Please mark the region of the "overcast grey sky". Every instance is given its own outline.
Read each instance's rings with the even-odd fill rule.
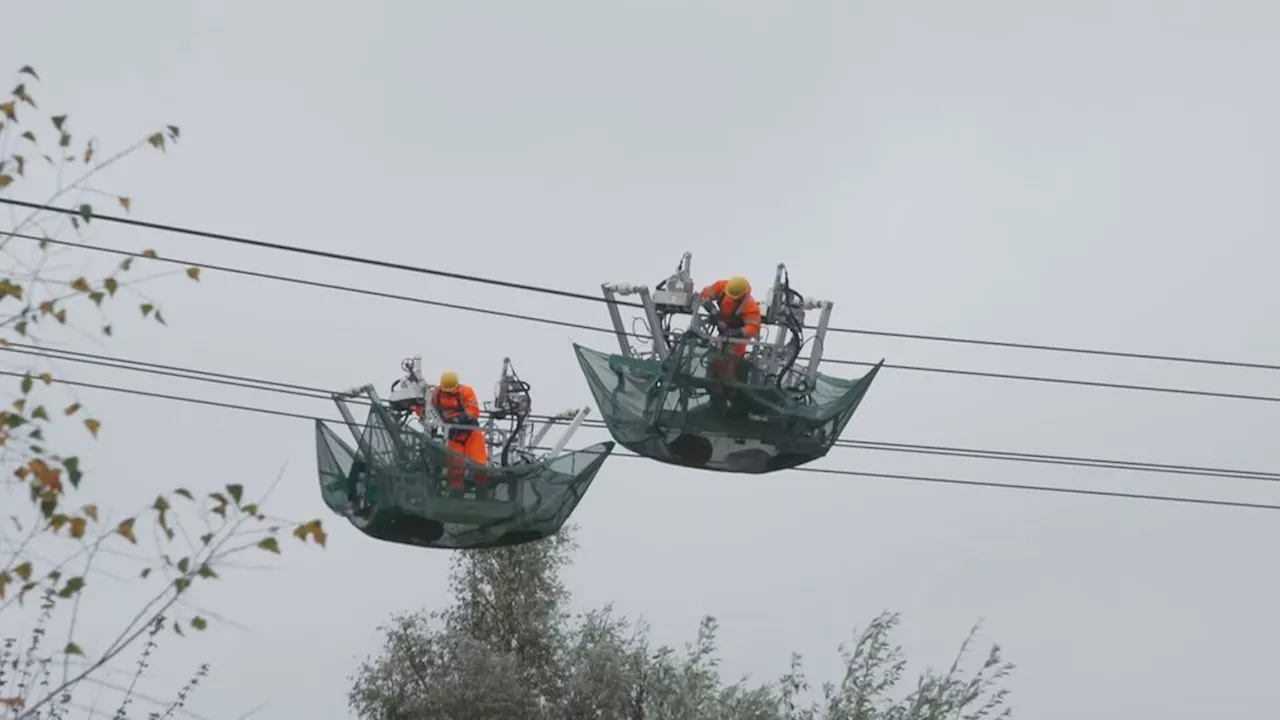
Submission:
[[[40,101],[115,147],[162,122],[180,124],[184,142],[168,156],[146,155],[111,177],[141,218],[595,293],[601,281],[657,282],[691,249],[699,282],[741,271],[763,286],[782,260],[799,291],[836,301],[835,325],[1273,361],[1280,355],[1274,298],[1280,147],[1278,8],[1262,1],[820,2],[326,2],[3,2],[3,67],[36,66]],[[944,665],[975,620],[1020,666],[1011,681],[1019,717],[1043,720],[1272,716],[1280,586],[1272,556],[1280,534],[1279,514],[789,473],[758,477],[714,475],[613,458],[576,513],[582,547],[568,578],[580,608],[606,603],[650,620],[659,641],[685,642],[703,612],[722,620],[727,673],[774,677],[799,650],[816,678],[834,678],[837,642],[884,608],[905,613],[901,639],[914,662]],[[308,422],[84,392],[109,425],[85,459],[122,509],[179,483],[205,489],[236,480],[261,488],[288,464],[272,505],[280,515],[325,517],[332,532],[327,552],[291,548],[277,573],[247,573],[198,599],[239,623],[162,650],[176,677],[202,658],[215,667],[191,709],[221,719],[271,701],[259,717],[346,718],[347,677],[381,639],[375,629],[391,612],[444,602],[448,554],[374,542],[328,514],[317,494],[312,430]],[[606,336],[209,273],[200,286],[173,281],[162,289],[171,329],[123,331],[106,351],[130,357],[334,388],[395,379],[400,358],[421,352],[428,374],[453,366],[487,394],[504,355],[511,355],[543,412],[590,402],[570,342],[610,349]],[[1276,470],[1274,405],[884,371],[844,437]],[[833,357],[1279,394],[1277,375],[838,335],[827,343]],[[107,244],[599,324],[608,322],[602,306],[115,227],[96,233]],[[822,466],[1278,501],[1280,489],[1261,484],[844,450],[821,461]],[[328,414],[327,403],[65,365],[67,376]]]

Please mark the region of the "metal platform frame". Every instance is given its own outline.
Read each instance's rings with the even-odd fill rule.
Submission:
[[[430,394],[435,385],[425,382],[421,370],[421,356],[414,356],[401,362],[406,375],[394,383],[386,400],[369,384],[330,394],[364,458],[389,450],[397,457],[404,457],[407,441],[420,442],[419,434],[442,442],[451,428],[476,427],[445,423],[430,403]],[[540,423],[530,420],[531,404],[528,385],[517,377],[508,358],[504,358],[501,375],[496,386],[494,399],[483,404],[481,429],[484,433],[488,450],[488,467],[500,468],[546,461],[559,457],[590,411],[590,407],[570,409],[549,417]],[[523,506],[524,483],[515,482],[510,486],[507,499],[450,497],[440,493],[433,483],[428,483],[427,492],[433,499],[429,515],[444,522],[476,522],[483,518],[498,520],[510,514],[510,508]],[[380,449],[369,447],[362,425],[355,420],[350,401],[360,396],[385,409],[396,422],[387,427],[393,447]],[[567,426],[551,447],[541,447],[552,426],[568,422]],[[420,420],[412,407],[420,403],[423,407],[423,416]],[[368,520],[357,513],[352,522]],[[356,494],[363,498],[364,487],[357,487]],[[414,422],[421,426],[410,430]],[[504,446],[507,462],[503,464]]]
[[[715,323],[700,299],[700,288],[695,286],[691,273],[691,253],[685,251],[674,274],[662,281],[651,291],[647,286],[624,283],[603,283],[602,290],[623,357],[665,361],[670,354],[674,343],[684,331],[672,328],[672,320],[678,316],[689,316],[687,330],[710,336]],[[791,362],[780,386],[787,388],[813,388],[823,354],[833,302],[806,298],[791,290],[786,266],[779,262],[767,301],[762,302],[762,326],[760,335],[749,339],[721,339],[724,343],[748,344],[747,359],[767,375],[777,375]],[[646,337],[626,328],[619,297],[638,295],[643,319],[649,330]],[[804,337],[806,311],[819,310],[818,322],[811,335]],[[806,342],[813,343],[807,361],[799,358]],[[632,326],[642,318],[632,316]]]
[[[500,467],[503,449],[509,441],[508,464],[538,462],[559,457],[590,411],[590,406],[569,409],[548,417],[540,423],[530,418],[532,407],[528,384],[517,377],[509,357],[504,358],[500,375],[495,387],[493,400],[484,402],[481,417],[490,466]],[[436,385],[424,381],[421,369],[421,356],[414,356],[401,362],[406,375],[394,384],[385,404],[369,385],[354,390],[368,397],[373,402],[385,405],[403,426],[416,422],[428,437],[443,438],[453,428],[475,427],[446,423],[430,404],[430,395]],[[567,422],[568,426],[551,447],[542,446],[552,427]],[[341,398],[351,396],[335,394],[334,398],[345,420],[350,418],[350,412]],[[425,409],[420,420],[411,410],[416,403]]]

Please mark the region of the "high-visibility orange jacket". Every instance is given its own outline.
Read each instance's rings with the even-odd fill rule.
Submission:
[[[478,422],[480,414],[480,406],[475,391],[471,386],[464,384],[459,384],[454,392],[442,392],[439,387],[432,388],[430,396],[430,402],[437,412],[446,423],[467,422]]]
[[[718,310],[717,319],[726,324],[729,330],[740,330],[742,337],[751,338],[759,335],[761,327],[761,310],[759,304],[752,296],[749,285],[746,294],[736,300],[728,296],[725,291],[728,280],[722,279],[708,286],[701,291],[701,298],[704,302],[710,300],[718,300]]]
[[[452,450],[465,456],[479,465],[485,465],[487,461],[487,449],[484,432],[478,427],[480,407],[476,394],[471,386],[460,383],[454,392],[442,392],[439,387],[432,388],[429,401],[446,424],[474,424],[478,426],[474,429],[464,428],[451,428],[447,438],[447,446]],[[450,459],[451,487],[461,481],[462,466]]]

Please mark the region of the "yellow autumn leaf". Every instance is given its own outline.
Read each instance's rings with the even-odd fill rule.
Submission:
[[[101,423],[100,421],[92,418],[89,418],[84,421],[85,426],[94,437],[97,438]]]
[[[324,531],[320,520],[316,519],[305,523],[300,524],[293,530],[293,536],[304,542],[309,535],[313,538],[317,545],[323,547],[326,545],[327,535]]]
[[[52,492],[58,493],[62,491],[61,474],[60,469],[50,467],[44,460],[38,458],[30,461],[28,466],[39,482],[42,486]]]
[[[199,267],[189,267],[186,271],[186,273],[192,280],[199,281],[200,269]]]
[[[115,531],[130,542],[136,544],[136,537],[134,533],[134,526],[135,521],[132,517],[120,523]]]
[[[128,212],[131,208],[131,198],[122,196],[118,198],[119,204]]]

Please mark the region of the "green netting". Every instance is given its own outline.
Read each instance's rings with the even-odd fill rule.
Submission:
[[[575,344],[575,352],[613,439],[638,454],[667,463],[727,472],[760,473],[795,467],[826,455],[860,404],[882,363],[878,364],[862,377],[849,381],[817,373],[811,392],[799,395],[778,389],[774,379],[749,360],[738,360],[732,377],[712,374],[715,363],[730,358],[714,347],[708,337],[689,332],[677,343],[665,361],[635,359],[598,352]]]
[[[316,421],[317,462],[322,498],[331,510],[347,519],[366,535],[385,541],[438,548],[463,549],[502,546],[534,541],[557,533],[579,503],[615,444],[601,443],[542,462],[505,467],[482,466],[460,456],[418,430],[397,425],[385,408],[373,406],[354,449],[324,422]],[[467,492],[449,491],[446,486],[450,464],[462,470]]]

